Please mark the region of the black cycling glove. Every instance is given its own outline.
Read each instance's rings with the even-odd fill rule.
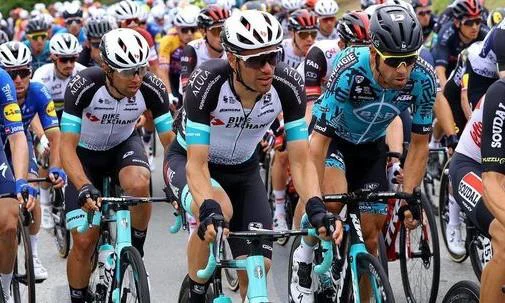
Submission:
[[[316,196],[309,199],[306,205],[305,209],[310,223],[313,227],[318,228],[325,225],[325,221],[324,219],[327,212],[326,206],[321,198]]]
[[[101,195],[100,191],[93,186],[93,184],[85,184],[79,189],[78,198],[79,204],[81,207],[86,204],[86,200],[89,198],[95,201],[99,200],[98,199]]]
[[[446,140],[446,146],[452,148],[454,150],[458,144],[459,140],[457,136],[458,135],[452,135],[448,136]]]
[[[209,224],[213,224],[213,219],[219,219],[224,221],[224,219],[220,205],[217,201],[211,199],[207,199],[201,204],[200,209],[199,220],[200,222],[197,233],[200,239],[203,241],[205,240],[205,233]]]

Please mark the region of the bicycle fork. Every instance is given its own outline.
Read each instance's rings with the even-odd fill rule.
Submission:
[[[120,268],[121,270],[121,252],[123,248],[131,246],[131,221],[130,212],[127,207],[126,209],[121,209],[117,211],[115,217],[117,233],[117,238],[115,248],[116,261],[115,268],[115,279],[112,285],[112,301],[115,303],[119,303],[120,301],[121,273]]]

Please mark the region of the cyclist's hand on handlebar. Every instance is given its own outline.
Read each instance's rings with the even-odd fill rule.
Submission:
[[[67,177],[65,173],[61,168],[53,167],[49,169],[49,176],[48,176],[55,188],[62,188],[65,184],[67,180]]]
[[[199,237],[202,241],[211,242],[215,240],[217,234],[214,225],[215,220],[222,220],[224,223],[224,217],[220,206],[218,202],[214,200],[210,199],[206,199],[200,206],[199,220],[200,222],[197,233]],[[224,231],[226,235],[229,231],[225,228]]]
[[[337,244],[341,241],[342,237],[342,225],[340,221],[335,219],[333,215],[327,213],[326,207],[322,199],[316,196],[309,199],[306,205],[306,211],[310,224],[314,227],[318,229],[318,233],[320,237],[324,240],[329,240],[333,239]]]
[[[414,215],[406,201],[402,200],[400,203],[401,206],[398,211],[398,214],[400,218],[403,222],[406,228],[412,230],[410,229],[415,229],[419,225],[419,221],[414,218],[419,216],[414,216]]]
[[[20,204],[24,204],[26,202],[25,206],[28,211],[32,211],[35,206],[35,198],[37,194],[37,189],[30,186],[25,179],[19,179],[15,182],[17,198]],[[25,202],[25,200],[23,197],[23,192],[24,192],[28,193],[28,197]]]
[[[146,118],[144,114],[142,114],[138,119],[135,126],[136,129],[144,126],[145,122],[146,122]]]
[[[319,227],[318,229],[318,233],[321,238],[328,241],[333,240],[337,246],[341,243],[343,236],[343,228],[342,221],[340,220],[336,220],[332,229],[333,229],[333,233],[331,234],[327,233],[327,227],[323,226]]]
[[[98,189],[97,189],[91,184],[84,184],[79,190],[78,196],[78,200],[81,206],[82,207],[87,211],[98,211],[101,206],[101,199],[98,198],[102,195]]]
[[[275,141],[276,140],[275,136],[271,130],[268,130],[263,137],[262,141],[260,143],[263,152],[267,152],[271,150],[274,147]]]

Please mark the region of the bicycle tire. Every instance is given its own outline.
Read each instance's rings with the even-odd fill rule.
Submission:
[[[484,258],[487,258],[487,260],[490,260],[492,256],[492,249],[490,240],[483,235],[479,233],[475,228],[471,233],[477,233],[477,235],[472,234],[470,238],[474,240],[470,243],[468,248],[470,261],[471,261],[472,268],[478,280],[480,281],[483,268],[486,264]],[[484,247],[484,241],[488,242],[489,247]],[[490,256],[486,256],[489,252]],[[486,251],[486,248],[490,250]]]
[[[443,298],[442,303],[479,303],[480,290],[478,285],[472,281],[463,280],[465,281],[460,281],[451,287],[447,293]]]
[[[70,231],[66,229],[65,221],[66,219],[65,215],[64,196],[62,189],[57,189],[51,188],[51,196],[52,200],[53,210],[52,216],[57,218],[53,230],[56,240],[56,244],[59,255],[62,258],[67,258],[70,248]]]
[[[435,303],[437,298],[440,276],[440,254],[437,228],[436,223],[432,209],[426,200],[421,199],[423,214],[423,219],[425,223],[424,228],[428,228],[430,243],[426,243],[426,241],[422,241],[423,237],[419,236],[419,243],[415,243],[415,247],[420,249],[421,258],[414,258],[422,261],[420,270],[414,271],[417,281],[420,274],[421,276],[424,269],[432,269],[432,275],[428,278],[431,283],[431,288],[429,291],[429,297],[422,296],[425,285],[420,286],[420,294],[421,298],[416,297],[417,292],[414,293],[409,276],[408,261],[412,259],[407,256],[407,235],[410,239],[412,231],[409,231],[408,235],[405,227],[402,223],[400,231],[400,265],[403,288],[408,302],[416,303]],[[426,232],[418,227],[413,231],[421,231],[422,233]]]
[[[444,167],[440,183],[439,200],[439,220],[441,231],[442,236],[446,250],[450,258],[453,262],[460,263],[464,262],[469,256],[468,252],[463,255],[459,255],[452,253],[449,249],[445,230],[446,231],[449,218],[448,210],[449,202],[449,185],[450,187],[448,172],[450,162],[449,158],[445,167]]]
[[[388,264],[389,260],[387,254],[387,250],[383,234],[381,233],[379,233],[378,238],[378,244],[379,242],[378,251],[378,257],[381,264],[387,276],[389,276],[388,268]]]
[[[3,289],[1,283],[0,284],[0,303],[6,303],[5,300]]]
[[[293,255],[295,251],[300,245],[302,237],[300,236],[296,236],[293,240],[291,246],[288,262],[288,277],[287,281],[288,295],[289,302],[294,302],[292,299],[291,295],[290,286],[292,277],[292,273],[293,263],[292,264]]]
[[[227,268],[223,268],[223,269],[229,289],[235,292],[239,289],[239,283],[238,274],[236,270],[235,269]],[[223,249],[224,253],[224,258],[227,259],[233,259],[233,256],[231,252],[231,248],[229,246],[228,241],[225,240]]]
[[[135,302],[144,303],[150,303],[150,295],[149,290],[148,279],[144,264],[141,256],[137,249],[131,246],[122,248],[120,256],[120,268],[119,298],[120,302],[131,302],[127,299],[129,298],[128,294],[132,291],[128,288],[123,289],[123,284],[126,274],[127,268],[131,267],[134,274],[133,274],[135,286],[135,293],[137,294]]]
[[[32,250],[29,235],[28,227],[22,225],[21,219],[19,218],[17,235],[18,239],[18,249],[17,247],[18,254],[16,257],[11,285],[11,293],[16,303],[35,303],[36,301],[34,268]],[[23,257],[22,263],[22,267],[20,267],[19,257]],[[19,272],[24,268],[24,273]],[[22,249],[22,256],[20,254]]]
[[[373,292],[374,287],[372,286],[372,294],[375,299],[373,302],[394,303],[395,301],[393,291],[388,278],[378,258],[374,256],[367,253],[360,253],[357,257],[358,280],[361,281],[361,278],[365,275],[373,279],[377,284],[378,290]],[[376,298],[377,294],[380,295],[380,298]],[[354,297],[353,299],[349,302],[354,302]],[[371,279],[370,280],[371,285],[373,285]]]
[[[189,301],[189,293],[190,289],[189,282],[189,275],[187,274],[183,280],[179,292],[178,301],[176,302],[181,303],[188,303]],[[212,303],[212,302],[214,298],[214,294],[211,285],[209,285],[206,295],[206,303]]]

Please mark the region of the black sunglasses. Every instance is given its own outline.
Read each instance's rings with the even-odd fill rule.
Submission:
[[[61,63],[66,63],[70,62],[71,63],[75,63],[77,59],[77,57],[58,57],[58,61]]]
[[[471,27],[475,25],[480,25],[482,23],[482,19],[481,18],[477,18],[475,19],[468,19],[462,22],[463,25],[466,26]]]
[[[100,41],[96,41],[98,42],[90,42],[91,47],[94,48],[99,48],[100,44]]]
[[[432,10],[421,10],[423,11],[419,11],[416,13],[420,16],[430,15],[432,14]]]
[[[13,80],[17,78],[17,76],[20,76],[21,79],[23,79],[30,76],[32,71],[30,68],[22,68],[24,69],[20,69],[6,70],[7,72]]]
[[[317,36],[317,34],[318,32],[316,31],[302,31],[298,32],[298,34],[301,39],[307,39],[310,35],[314,40]]]
[[[280,49],[277,49],[267,53],[256,55],[250,55],[248,56],[234,55],[239,59],[245,62],[246,67],[254,69],[259,69],[261,68],[267,63],[272,66],[276,66],[277,64],[280,60],[280,56],[281,52]]]
[[[65,22],[67,25],[71,25],[73,23],[81,24],[82,23],[82,19],[80,18],[69,18],[65,20]]]
[[[185,27],[181,28],[181,33],[186,34],[188,34],[190,31],[193,35],[197,30],[197,28],[195,27]]]

